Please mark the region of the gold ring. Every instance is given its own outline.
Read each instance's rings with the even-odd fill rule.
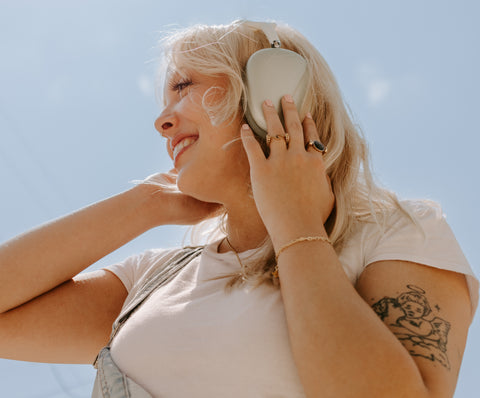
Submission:
[[[290,137],[288,133],[285,133],[285,135],[278,135],[272,136],[268,134],[266,136],[266,140],[267,146],[270,146],[271,141],[274,140],[284,140],[287,147],[287,149],[290,141]]]
[[[311,140],[305,145],[305,149],[307,150],[311,147],[316,151],[321,153],[324,154],[327,152],[327,147],[317,140]]]

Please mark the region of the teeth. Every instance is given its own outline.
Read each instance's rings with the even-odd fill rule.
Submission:
[[[175,159],[179,152],[184,148],[194,143],[197,139],[196,137],[187,137],[178,143],[175,147],[173,151],[173,155],[174,159]]]

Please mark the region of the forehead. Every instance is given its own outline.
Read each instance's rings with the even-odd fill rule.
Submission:
[[[192,74],[188,67],[187,69],[185,66],[171,63],[167,66],[165,74],[165,81],[169,81],[173,79],[184,78]]]

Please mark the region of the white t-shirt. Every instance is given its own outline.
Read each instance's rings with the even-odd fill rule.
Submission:
[[[211,280],[215,277],[240,270],[240,266],[233,252],[218,254],[217,242],[207,246],[202,253],[182,270],[175,279],[153,293],[122,328],[112,343],[112,356],[119,368],[156,397],[209,397],[230,397],[292,398],[305,396],[292,356],[280,290],[266,285],[254,289],[248,286],[233,289],[229,294],[224,291],[226,279]],[[403,202],[404,207],[415,216],[421,228],[417,227],[399,211],[395,211],[381,230],[376,223],[365,223],[360,226],[338,256],[350,280],[354,283],[367,265],[380,260],[406,260],[465,274],[470,289],[473,312],[478,302],[478,283],[439,207],[421,202]],[[129,292],[125,305],[130,301],[146,275],[164,264],[177,251],[154,249],[107,268],[120,278]],[[246,260],[252,251],[240,253],[241,260]]]

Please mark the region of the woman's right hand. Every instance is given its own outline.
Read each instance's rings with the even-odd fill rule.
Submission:
[[[196,199],[181,192],[176,185],[177,173],[175,168],[166,173],[160,173],[152,174],[138,184],[147,189],[155,200],[151,202],[150,216],[156,225],[192,225],[209,218],[214,217],[219,214],[221,208],[221,204],[204,202]]]

